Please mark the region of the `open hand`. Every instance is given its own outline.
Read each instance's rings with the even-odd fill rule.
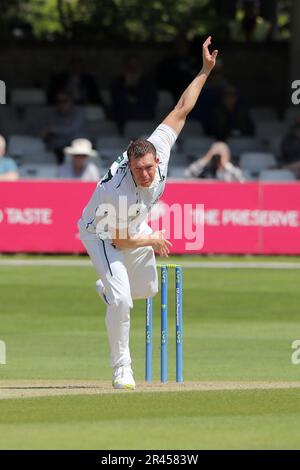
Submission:
[[[205,71],[205,72],[210,73],[211,71],[214,67],[215,66],[218,53],[218,50],[214,50],[211,54],[208,47],[211,45],[211,36],[209,36],[203,45],[203,67]]]
[[[154,250],[159,256],[164,257],[168,257],[172,243],[168,240],[165,237],[165,230],[161,230],[163,231],[158,231],[153,233],[151,237],[153,241],[152,246]]]

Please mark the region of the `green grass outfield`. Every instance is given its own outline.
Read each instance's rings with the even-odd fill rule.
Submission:
[[[178,393],[112,395],[25,399],[0,401],[1,431],[1,448],[9,449],[13,448],[72,449],[235,449],[272,449],[277,448],[292,449],[299,448],[300,438],[300,431],[299,427],[300,411],[299,391],[292,390],[276,391],[240,391],[222,392],[218,391]]]
[[[225,390],[143,393],[134,392],[87,396],[86,395],[0,400],[0,448],[46,448],[145,449],[270,448],[300,448],[300,389],[285,390]],[[291,364],[292,342],[300,337],[300,270],[242,269],[185,269],[184,274],[184,360],[186,381],[247,381],[300,382],[300,367]],[[7,365],[0,365],[0,377],[2,385],[5,380],[110,380],[111,373],[108,362],[108,347],[104,325],[104,306],[97,297],[94,288],[96,277],[92,267],[0,266],[0,340],[5,341],[7,348]],[[138,301],[132,313],[131,348],[136,378],[140,382],[144,376],[144,302]],[[173,379],[175,371],[174,301],[173,278],[170,274],[169,333],[169,378]],[[154,379],[159,380],[159,299],[156,299],[154,326]],[[283,258],[284,261],[299,262],[299,259]]]

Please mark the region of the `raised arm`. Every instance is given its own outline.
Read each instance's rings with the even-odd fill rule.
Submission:
[[[184,92],[175,107],[165,119],[163,123],[173,128],[178,135],[181,131],[185,123],[185,121],[188,115],[194,107],[205,83],[211,71],[215,65],[218,53],[217,49],[210,53],[209,48],[211,41],[211,37],[210,37],[203,43],[203,66],[200,72],[190,84]]]

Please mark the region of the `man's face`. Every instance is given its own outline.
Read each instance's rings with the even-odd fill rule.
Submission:
[[[129,160],[128,165],[132,173],[134,179],[137,185],[144,187],[149,187],[152,183],[155,177],[157,167],[159,159],[151,153],[148,153],[142,157],[136,158],[133,157]]]
[[[67,95],[62,93],[58,95],[57,100],[57,107],[59,112],[63,114],[68,112],[72,107],[72,99]]]
[[[88,156],[84,155],[73,155],[73,164],[75,171],[80,172],[86,165],[88,158]]]

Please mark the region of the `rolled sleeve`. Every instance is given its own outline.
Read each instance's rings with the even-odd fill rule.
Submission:
[[[154,146],[156,148],[157,154],[160,160],[160,162],[163,166],[168,164],[169,159],[171,150],[176,141],[177,137],[178,137],[176,133],[172,128],[165,124],[160,124],[155,130],[152,134],[147,140],[151,142]]]

